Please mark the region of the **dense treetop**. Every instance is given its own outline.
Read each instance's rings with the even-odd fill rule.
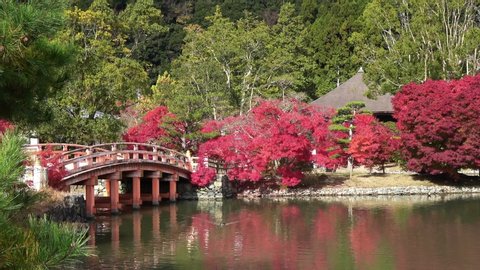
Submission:
[[[197,139],[202,122],[214,119],[221,120],[230,116],[247,114],[262,99],[296,99],[308,102],[327,92],[353,75],[360,66],[364,66],[371,95],[387,92],[394,93],[411,81],[421,83],[429,79],[453,79],[476,74],[479,69],[479,0],[401,0],[290,0],[235,1],[229,0],[187,0],[169,1],[149,0],[55,0],[21,1],[5,0],[0,3],[0,116],[20,123],[23,127],[38,134],[43,141],[89,143],[119,140],[126,128],[139,123],[145,113],[159,106],[166,106],[183,125],[180,136],[184,142]]]

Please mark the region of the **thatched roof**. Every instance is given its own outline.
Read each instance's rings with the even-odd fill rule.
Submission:
[[[337,109],[344,106],[348,103],[354,101],[360,101],[365,103],[365,110],[368,110],[374,113],[393,113],[392,99],[392,95],[388,94],[379,96],[375,99],[370,99],[365,96],[368,89],[367,85],[364,83],[363,78],[364,73],[361,67],[360,70],[351,78],[325,95],[312,102],[312,104],[320,105],[320,106],[333,108]]]

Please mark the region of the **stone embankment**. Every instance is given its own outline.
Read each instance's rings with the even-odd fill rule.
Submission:
[[[50,207],[45,213],[48,219],[59,222],[86,222],[85,207],[85,200],[83,195],[68,195],[63,198],[63,202]]]
[[[268,198],[285,197],[312,197],[335,196],[372,196],[387,195],[391,196],[414,195],[431,195],[454,194],[476,193],[480,193],[480,187],[465,187],[443,186],[412,186],[410,187],[391,187],[359,188],[349,187],[309,189],[262,189],[246,190],[237,194],[237,197],[245,197],[249,198],[258,197]]]
[[[232,187],[231,183],[226,176],[221,176],[214,182],[210,185],[205,187],[196,189],[195,194],[182,194],[179,198],[187,199],[210,200],[221,200],[225,198],[230,198],[234,197],[235,193]]]

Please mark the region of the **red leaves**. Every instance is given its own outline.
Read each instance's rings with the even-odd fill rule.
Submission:
[[[360,114],[355,116],[354,122],[355,126],[355,131],[348,151],[357,163],[364,165],[368,168],[372,168],[377,165],[383,166],[386,163],[392,160],[393,155],[398,148],[398,139],[395,139],[392,131],[378,121],[371,115]]]
[[[62,189],[61,179],[67,175],[67,170],[61,165],[61,159],[62,155],[53,151],[51,147],[39,152],[40,162],[41,166],[47,168],[48,183],[50,187],[57,189]]]
[[[13,124],[6,120],[2,119],[0,119],[0,134],[3,134],[6,130],[11,129],[14,127]]]
[[[123,136],[123,139],[128,142],[149,143],[153,143],[161,145],[165,147],[179,150],[182,149],[182,142],[179,133],[183,133],[183,125],[179,122],[175,120],[175,115],[169,112],[167,107],[163,106],[160,106],[146,113],[141,124],[130,128]]]
[[[216,175],[216,173],[215,169],[206,167],[204,166],[200,166],[196,173],[192,174],[192,182],[198,184],[196,185],[204,186],[213,181]]]
[[[459,168],[478,168],[480,164],[480,122],[479,118],[480,112],[480,75],[473,77],[465,77],[461,80],[448,82],[444,81],[428,81],[422,84],[408,84],[394,97],[395,116],[398,120],[398,127],[401,133],[402,153],[406,159],[408,168],[417,172],[426,172],[434,174],[441,173],[456,174]]]
[[[249,181],[259,181],[263,179],[272,179],[286,186],[294,186],[300,183],[304,169],[309,167],[314,158],[312,150],[317,149],[317,156],[322,156],[325,160],[325,141],[328,131],[328,125],[331,114],[309,105],[295,101],[291,101],[283,103],[279,101],[264,101],[247,115],[228,118],[222,121],[210,122],[205,125],[203,131],[210,133],[214,131],[223,135],[201,144],[199,148],[199,155],[223,162],[230,180]],[[204,185],[208,182],[199,179],[194,173],[192,182],[198,185]],[[197,174],[204,174],[202,170]]]

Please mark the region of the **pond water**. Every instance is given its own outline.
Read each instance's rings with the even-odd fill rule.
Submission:
[[[323,269],[480,269],[480,197],[381,197],[359,198],[329,198],[318,200],[228,200],[221,202],[204,202],[188,201],[148,208],[114,217],[99,217],[90,227],[90,243],[96,255],[75,266],[80,269]]]

